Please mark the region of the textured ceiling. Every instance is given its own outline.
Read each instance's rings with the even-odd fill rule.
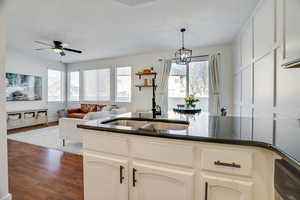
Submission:
[[[135,6],[149,3],[150,2],[156,1],[154,0],[113,0],[129,6]]]
[[[55,40],[60,40],[69,44],[69,47],[79,49],[85,52],[80,55],[70,53],[62,59],[62,61],[67,63],[93,59],[148,52],[171,50],[178,48],[180,45],[180,38],[179,29],[184,26],[188,29],[186,36],[186,46],[190,48],[193,47],[223,43],[231,41],[256,5],[259,0],[139,0],[36,0],[7,0],[6,3],[7,14],[8,48],[50,60],[61,60],[59,56],[48,50],[38,52],[33,49],[40,47],[33,42],[37,40],[48,42]],[[131,4],[132,6],[125,5],[124,2]]]

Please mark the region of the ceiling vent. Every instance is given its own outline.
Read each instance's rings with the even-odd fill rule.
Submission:
[[[149,3],[154,1],[156,0],[113,0],[115,1],[128,6],[133,6],[131,7],[135,6],[139,6],[140,5]]]

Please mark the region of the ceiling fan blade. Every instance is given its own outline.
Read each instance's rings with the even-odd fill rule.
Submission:
[[[64,51],[62,51],[59,53],[61,56],[65,56],[66,55]]]
[[[33,41],[36,43],[43,45],[50,46],[48,47],[53,47],[53,45],[43,42],[39,41]]]
[[[62,49],[64,50],[76,53],[82,53],[82,51],[73,49],[65,48]]]
[[[51,49],[53,48],[36,48],[38,49],[33,49],[39,51],[44,50]]]
[[[62,45],[60,45],[64,48],[66,48],[70,45],[67,43],[62,43]]]

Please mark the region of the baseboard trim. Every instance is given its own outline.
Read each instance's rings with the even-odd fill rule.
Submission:
[[[1,200],[12,200],[12,196],[13,195],[9,194],[8,195],[0,199]]]

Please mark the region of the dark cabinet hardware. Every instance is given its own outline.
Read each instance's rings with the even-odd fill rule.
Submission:
[[[227,163],[219,161],[215,161],[214,164],[219,166],[223,166],[237,168],[241,168],[241,165],[237,164],[233,162],[231,163]]]
[[[208,184],[209,183],[205,182],[205,200],[208,200]]]
[[[133,169],[133,187],[135,187],[137,181],[136,178],[136,173],[137,171],[134,167]]]
[[[124,177],[123,174],[124,167],[122,166],[120,166],[120,184],[122,184],[124,179],[126,178]]]

